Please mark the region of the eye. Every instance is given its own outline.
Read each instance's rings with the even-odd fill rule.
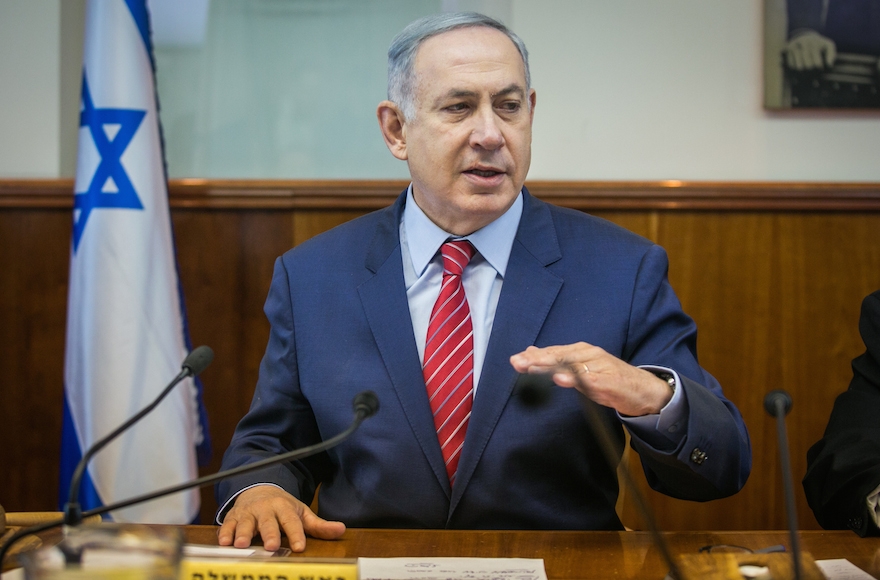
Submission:
[[[520,110],[521,106],[520,101],[505,101],[500,104],[498,108],[507,113],[514,113]]]
[[[445,111],[453,113],[458,113],[466,111],[469,107],[467,103],[461,102],[444,107]]]

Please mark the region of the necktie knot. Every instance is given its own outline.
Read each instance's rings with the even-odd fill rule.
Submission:
[[[461,276],[464,269],[475,253],[475,249],[469,241],[465,240],[457,240],[455,241],[448,241],[443,244],[441,248],[441,253],[443,260],[444,270],[444,274],[457,276]]]

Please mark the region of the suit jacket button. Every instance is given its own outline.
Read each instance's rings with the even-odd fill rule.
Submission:
[[[694,448],[690,455],[690,460],[698,465],[702,465],[707,458],[707,454],[703,451],[698,448]]]
[[[863,522],[861,517],[855,517],[849,519],[847,523],[849,528],[853,530],[861,530]]]

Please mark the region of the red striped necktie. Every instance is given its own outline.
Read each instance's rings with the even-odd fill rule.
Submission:
[[[454,482],[473,402],[473,330],[470,311],[462,282],[462,272],[475,253],[474,247],[466,240],[448,241],[441,247],[444,269],[440,294],[433,308],[429,324],[425,349],[423,371],[434,420],[450,483]]]

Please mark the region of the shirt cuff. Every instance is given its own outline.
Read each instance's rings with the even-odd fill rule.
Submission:
[[[215,520],[218,525],[222,525],[226,514],[231,508],[236,498],[243,492],[254,487],[261,486],[272,486],[283,490],[282,486],[272,483],[255,483],[240,490],[228,499],[218,511]]]
[[[688,409],[687,400],[680,377],[676,371],[665,367],[650,365],[641,365],[637,367],[653,373],[668,373],[672,375],[675,381],[676,387],[670,400],[658,413],[635,417],[623,416],[618,413],[618,417],[633,433],[650,445],[659,449],[670,448],[670,444],[677,445],[683,438],[687,430],[687,413]]]
[[[869,513],[874,523],[880,528],[880,485],[870,493],[868,495],[866,499]]]

